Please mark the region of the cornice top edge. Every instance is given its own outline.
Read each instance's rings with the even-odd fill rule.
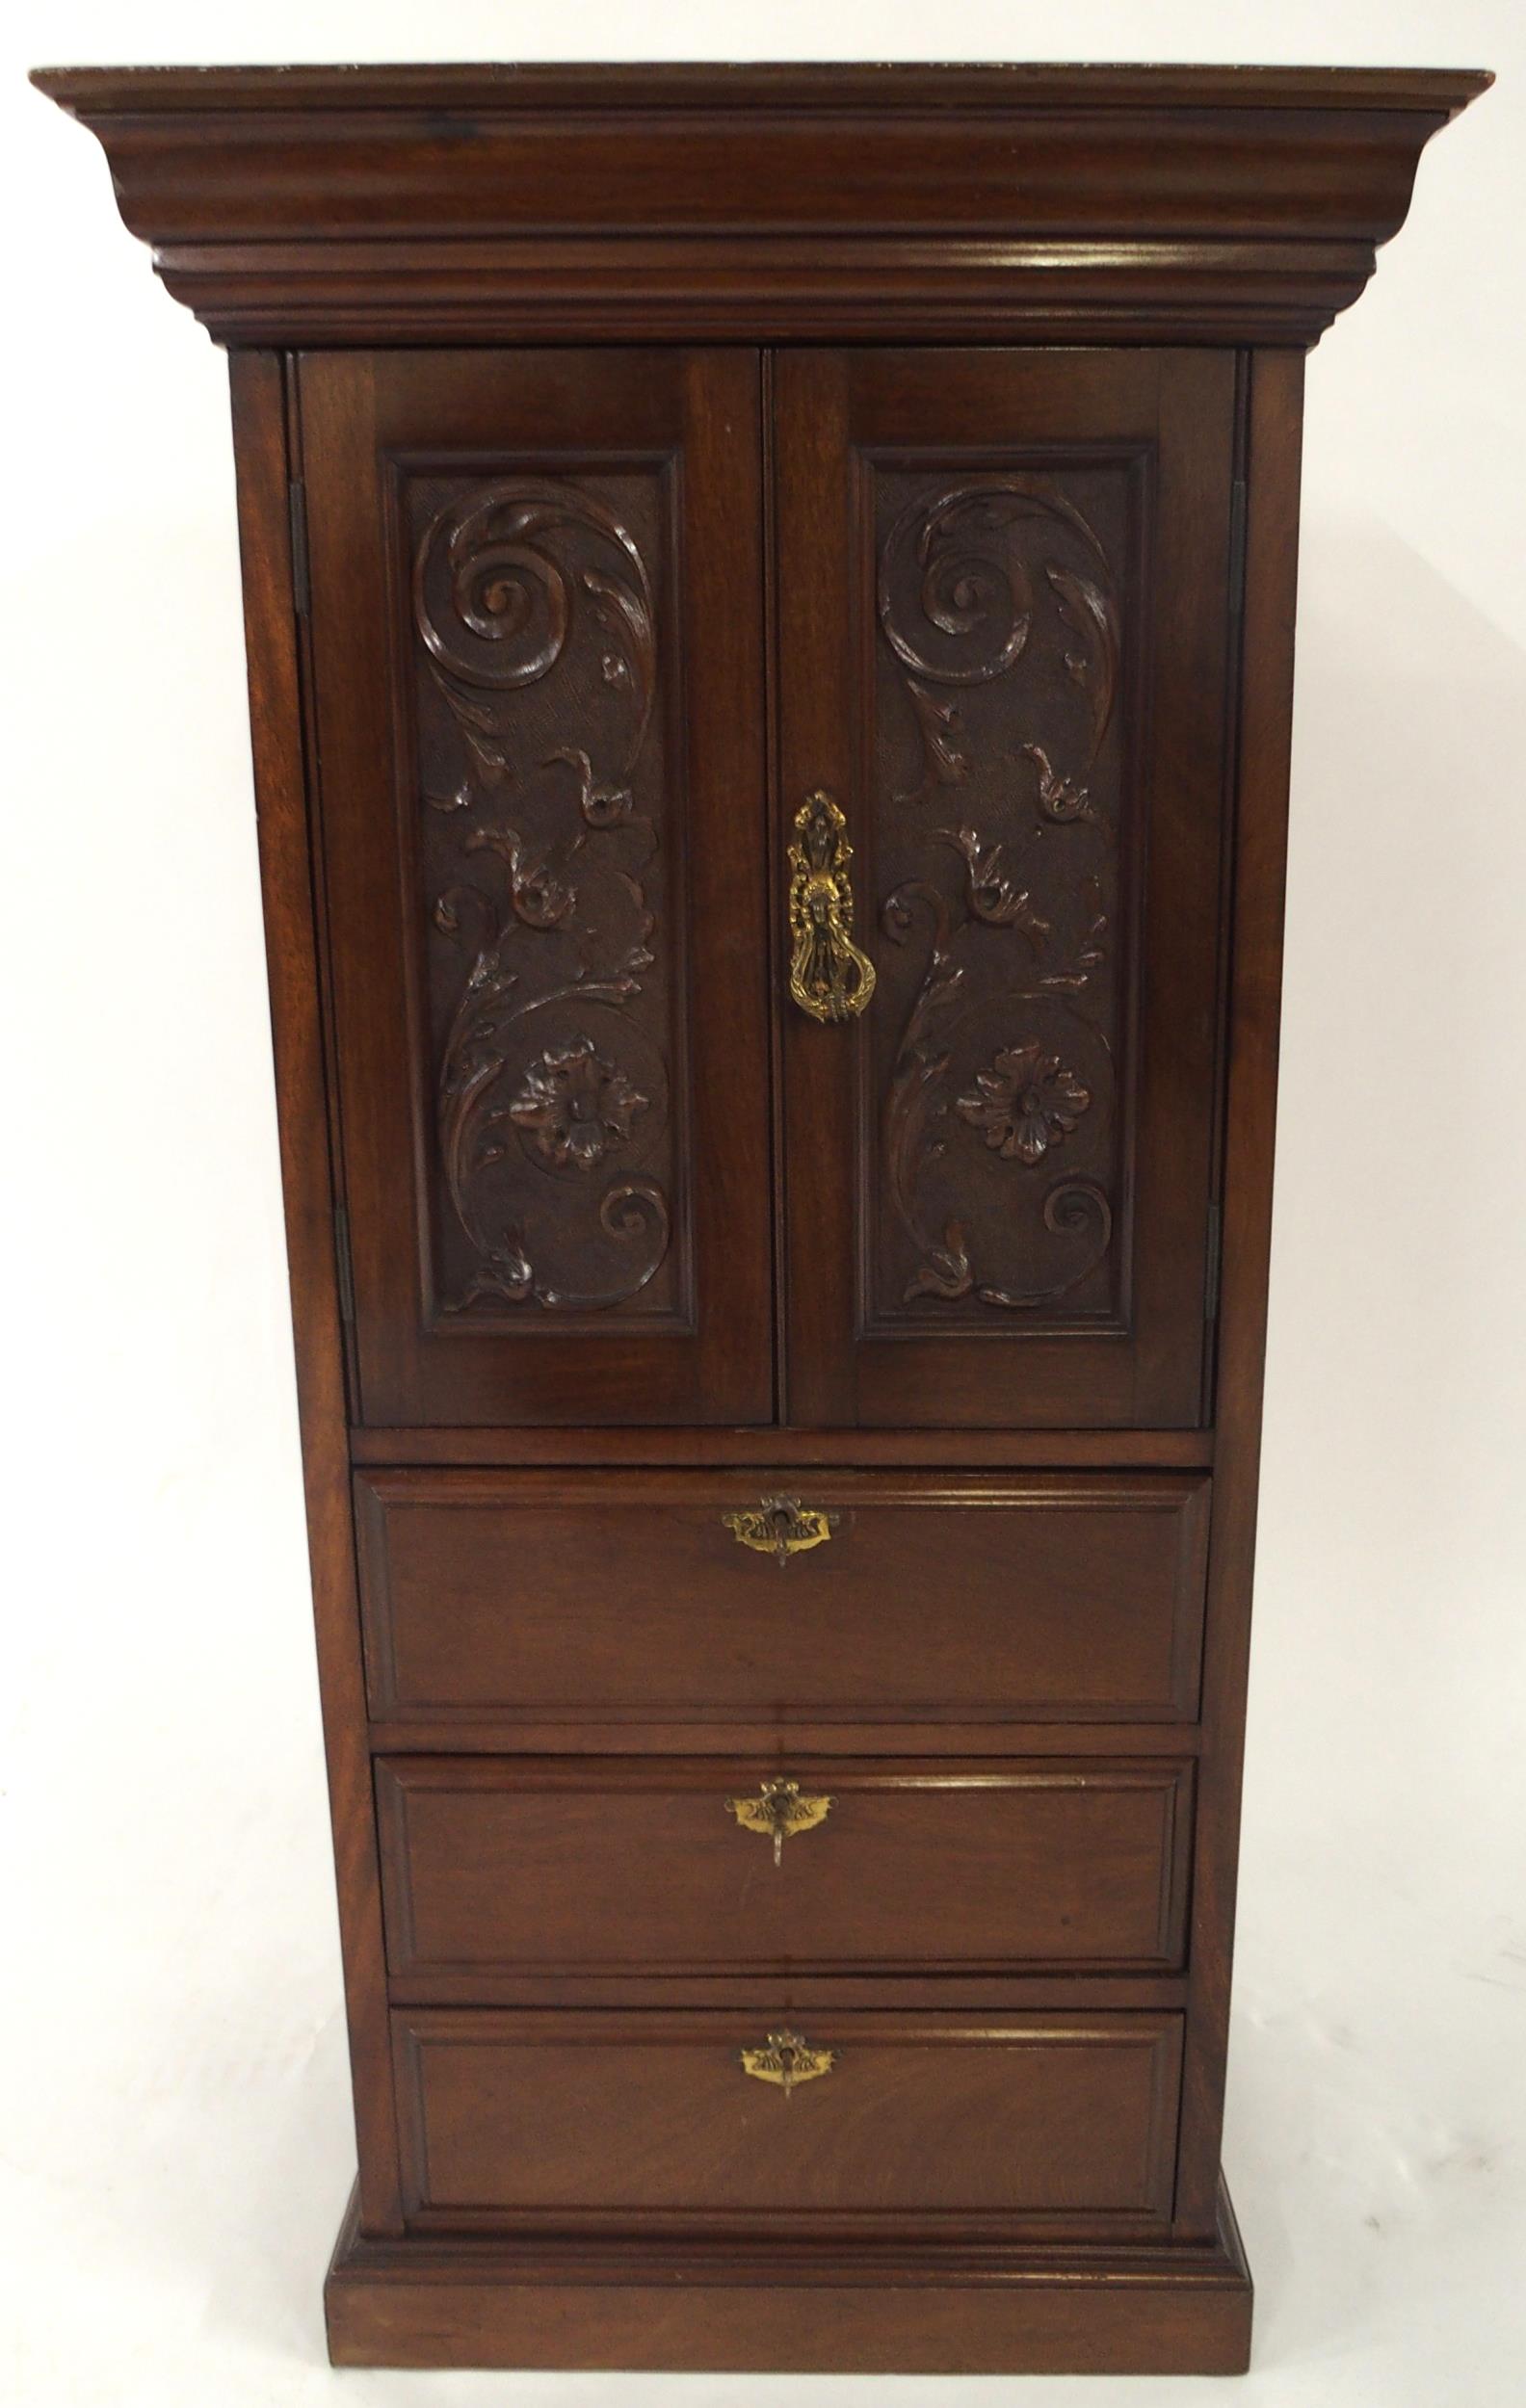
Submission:
[[[88,120],[121,116],[341,109],[393,112],[440,107],[481,111],[555,110],[579,105],[618,113],[690,108],[818,109],[829,113],[866,107],[911,111],[951,106],[1032,109],[1379,109],[1454,115],[1493,84],[1493,71],[1457,66],[1399,67],[1039,64],[1015,63],[691,64],[597,65],[527,64],[83,66],[38,67],[30,79],[48,98]]]

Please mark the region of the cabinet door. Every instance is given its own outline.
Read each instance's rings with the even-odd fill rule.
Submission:
[[[757,1420],[772,1416],[758,376],[757,354],[669,351],[313,354],[300,365],[323,842],[361,1420],[371,1425]]]
[[[1193,1426],[1202,1417],[1205,1290],[1214,1135],[1235,366],[1230,353],[927,351],[787,353],[776,361],[781,828],[776,857],[788,882],[776,942],[792,960],[783,1051],[788,1292],[787,1401],[793,1422],[1039,1426]],[[853,923],[830,909],[847,845]]]

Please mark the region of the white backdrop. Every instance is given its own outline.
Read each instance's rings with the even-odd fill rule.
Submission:
[[[1256,2369],[1245,2385],[975,2383],[971,2398],[1382,2408],[1491,2408],[1519,2398],[1526,2212],[1525,1599],[1522,895],[1526,893],[1526,21],[1517,0],[1283,0],[1258,7],[820,0],[540,8],[223,0],[222,6],[23,4],[0,39],[11,359],[4,389],[6,796],[7,1470],[4,1710],[3,2254],[11,2304],[0,2395],[23,2408],[282,2408],[289,2402],[679,2408],[952,2403],[957,2387],[852,2380],[330,2375],[323,2362],[318,2285],[353,2164],[295,1435],[248,752],[224,364],[118,223],[98,147],[19,82],[31,63],[417,57],[1077,57],[1492,65],[1502,83],[1426,154],[1409,225],[1310,362],[1283,1090],[1240,1956],[1226,2157],[1259,2286]]]

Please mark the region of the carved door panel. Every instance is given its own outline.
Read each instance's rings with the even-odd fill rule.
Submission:
[[[370,1425],[770,1419],[773,1411],[765,952],[758,368],[756,353],[671,352],[314,354],[300,373],[323,840],[360,1416]]]
[[[776,363],[781,698],[779,864],[788,882],[776,941],[794,964],[783,1049],[788,1293],[787,1411],[796,1423],[1185,1426],[1201,1419],[1218,1006],[1234,377],[1229,353],[868,352],[785,353]],[[850,846],[853,926],[833,906],[832,878]]]

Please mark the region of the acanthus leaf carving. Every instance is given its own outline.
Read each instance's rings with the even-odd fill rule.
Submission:
[[[1118,669],[1118,622],[1106,555],[1085,515],[1045,480],[1013,474],[972,479],[909,502],[883,542],[877,605],[882,631],[899,662],[922,744],[924,771],[921,785],[900,800],[925,800],[937,786],[967,781],[974,762],[953,703],[938,704],[928,684],[978,687],[1005,676],[1025,655],[1035,626],[1036,589],[1023,537],[1036,530],[1084,545],[1097,573],[1090,576],[1054,560],[1044,563],[1044,577],[1061,623],[1080,646],[1064,654],[1066,672],[1091,697],[1091,741],[1078,778],[1094,763],[1112,718]],[[925,633],[909,634],[899,593],[907,560]]]
[[[557,877],[543,859],[530,864],[521,836],[513,827],[500,830],[478,826],[465,837],[462,849],[468,852],[489,851],[504,861],[509,871],[510,898],[514,916],[528,928],[544,930],[559,927],[576,908],[577,898],[575,886]]]
[[[545,757],[544,767],[559,762],[574,769],[578,782],[578,807],[582,817],[591,827],[603,829],[614,826],[630,816],[634,800],[628,784],[600,784],[588,752],[580,747],[568,746],[556,748]]]
[[[925,1258],[905,1288],[903,1301],[909,1301],[921,1296],[934,1296],[949,1300],[958,1300],[971,1293],[974,1283],[963,1228],[958,1220],[951,1220],[945,1225],[942,1243],[929,1246]]]
[[[616,579],[586,569],[582,581],[596,619],[615,646],[601,655],[601,673],[606,684],[625,691],[632,700],[636,723],[630,757],[639,753],[645,734],[655,694],[656,642],[651,598],[644,576],[638,585]]]
[[[978,1292],[979,1300],[988,1306],[1021,1312],[1049,1306],[1074,1291],[1095,1269],[1110,1248],[1113,1231],[1112,1208],[1104,1190],[1094,1182],[1078,1180],[1060,1183],[1045,1195],[1042,1210],[1043,1226],[1052,1233],[1070,1239],[1092,1239],[1090,1249],[1066,1279],[1021,1291],[983,1285]]]
[[[918,678],[909,675],[905,682],[921,733],[925,770],[920,787],[897,798],[906,803],[927,799],[933,787],[961,785],[971,774],[972,761],[965,745],[961,717],[956,700],[939,701]]]
[[[1035,763],[1038,772],[1038,798],[1044,817],[1060,824],[1075,821],[1094,821],[1097,817],[1087,786],[1077,784],[1056,772],[1044,747],[1036,742],[1027,740],[1021,746],[1023,754]]]
[[[972,917],[992,928],[1014,927],[1030,938],[1039,952],[1053,929],[1033,905],[1030,888],[1018,887],[1005,866],[1003,844],[984,847],[977,830],[964,825],[957,830],[936,830],[935,835],[959,851],[967,865],[966,903]]]
[[[887,1206],[913,1247],[913,1266],[891,1292],[901,1303],[1036,1313],[1073,1293],[1102,1265],[1113,1241],[1113,1209],[1103,1181],[1091,1173],[1100,1141],[1076,1137],[1088,1114],[1100,1130],[1116,1125],[1117,1090],[1105,995],[1092,991],[1107,963],[1110,892],[1086,860],[1100,843],[1109,878],[1118,874],[1118,832],[1090,782],[1118,706],[1120,631],[1107,551],[1084,512],[1047,478],[1015,473],[974,477],[913,494],[893,517],[880,552],[880,624],[910,703],[923,752],[923,783],[893,801],[912,810],[955,783],[970,793],[969,817],[924,832],[919,842],[954,850],[964,867],[960,891],[949,893],[944,876],[901,877],[881,907],[885,935],[904,948],[921,914],[930,915],[929,950],[883,1090],[881,1143]],[[1019,721],[1010,751],[981,738],[974,712],[938,699],[938,687],[991,691],[1004,679],[1015,690],[1001,713]],[[988,1183],[977,1206],[968,1156],[953,1151],[958,1139],[1019,1182],[1004,1208]],[[1032,699],[1074,688],[1086,697],[1085,727],[1069,735],[1062,700],[1054,736]],[[1083,1148],[1075,1175],[1030,1191],[1058,1145]],[[1020,1278],[994,1268],[1015,1248],[1022,1258]],[[980,727],[1003,726],[995,702],[984,702]],[[1020,957],[993,950],[1015,934],[1025,941]],[[1013,778],[1013,763],[1031,761],[1035,783]],[[1064,1252],[1040,1265],[1051,1242]]]
[[[1107,592],[1096,582],[1078,573],[1050,564],[1045,574],[1058,598],[1061,618],[1081,640],[1081,650],[1065,654],[1066,667],[1073,681],[1089,691],[1092,700],[1092,730],[1090,759],[1096,758],[1111,720],[1117,690],[1119,657],[1117,617]]]
[[[580,1186],[618,1155],[648,1154],[666,1120],[666,1083],[652,1040],[629,1015],[657,958],[644,874],[658,846],[654,824],[637,813],[633,781],[655,707],[657,642],[651,583],[638,544],[612,508],[576,484],[528,476],[499,479],[433,512],[414,550],[413,612],[433,688],[446,700],[462,746],[463,776],[448,798],[426,777],[423,798],[434,810],[467,821],[457,843],[462,859],[499,867],[499,893],[475,882],[441,886],[431,914],[441,936],[468,947],[471,960],[440,1045],[436,1118],[444,1189],[475,1261],[442,1300],[446,1313],[535,1303],[560,1313],[603,1312],[629,1302],[651,1283],[669,1251],[672,1215],[660,1178],[637,1170],[620,1175],[599,1195],[588,1232],[603,1276],[583,1280],[538,1265],[541,1245],[565,1263],[581,1249],[566,1209],[537,1205],[536,1176],[570,1174]],[[526,714],[523,694],[560,671],[563,700]],[[573,816],[547,773],[562,764],[574,772]],[[568,741],[549,746],[536,733],[572,716]],[[589,640],[578,638],[581,612],[592,639],[593,703],[588,690]],[[616,750],[609,730],[615,706],[624,728]],[[518,794],[511,825],[501,813],[509,792]],[[510,1160],[514,1139],[525,1157],[516,1178]],[[588,1015],[610,1014],[609,1037]]]

